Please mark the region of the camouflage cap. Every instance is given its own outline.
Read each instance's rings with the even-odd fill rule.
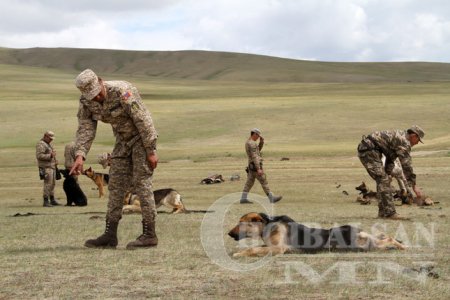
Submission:
[[[77,88],[81,91],[82,95],[88,100],[91,100],[100,93],[101,89],[101,85],[100,85],[98,77],[91,69],[87,69],[82,72],[76,77],[76,84]]]
[[[53,141],[55,134],[54,136],[54,132],[52,131],[46,131],[44,134],[44,136],[46,136],[52,139]]]
[[[425,134],[422,128],[417,125],[413,125],[407,130],[412,132],[415,133],[418,137],[420,142],[423,143],[422,139],[423,139]]]
[[[257,128],[253,128],[251,131],[251,133],[255,133],[259,135],[261,135],[261,131]]]

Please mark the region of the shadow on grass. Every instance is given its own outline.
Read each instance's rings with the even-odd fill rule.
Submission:
[[[63,213],[65,212],[57,213],[34,213],[29,212],[25,213],[17,213],[13,215],[9,215],[9,217],[21,217],[36,216],[55,215],[69,215],[86,214],[105,214],[105,212],[87,212],[69,213]]]
[[[4,250],[5,255],[6,254],[33,254],[43,252],[50,252],[55,253],[56,250],[59,254],[60,252],[73,251],[79,251],[83,249],[87,249],[83,246],[58,246],[56,247],[47,247],[43,248],[31,247],[23,247],[19,249],[8,249]]]

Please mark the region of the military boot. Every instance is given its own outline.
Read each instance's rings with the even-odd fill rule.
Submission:
[[[246,192],[242,192],[242,195],[240,200],[240,204],[251,204],[254,202],[249,201],[247,197],[248,193]]]
[[[282,198],[282,196],[276,196],[271,193],[271,192],[266,196],[268,196],[270,203],[275,203],[281,200]]]
[[[107,220],[106,221],[105,233],[96,239],[92,239],[88,240],[85,242],[85,246],[91,248],[116,248],[117,244],[118,244],[117,233],[118,222],[115,222]]]
[[[52,206],[49,201],[48,197],[44,196],[43,199],[43,206],[46,207],[52,207]]]
[[[143,227],[143,234],[139,236],[136,240],[127,244],[126,249],[133,250],[131,249],[141,248],[156,247],[158,243],[158,241],[155,230],[155,222],[154,220],[152,221],[142,221]]]
[[[50,204],[53,206],[57,206],[62,205],[56,201],[54,196],[52,194],[50,197]]]

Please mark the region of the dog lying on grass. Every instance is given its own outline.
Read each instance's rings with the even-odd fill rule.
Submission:
[[[371,204],[372,201],[378,202],[377,193],[368,189],[366,184],[364,183],[366,182],[362,182],[362,184],[354,188],[360,192],[360,196],[358,196],[356,201],[363,205]]]
[[[379,249],[383,250],[392,249],[404,250],[406,247],[398,241],[383,234],[376,236],[366,233],[355,227],[348,225],[327,229],[315,228],[310,228],[304,225],[297,223],[288,216],[269,216],[263,213],[259,213],[251,212],[244,215],[239,219],[239,224],[229,231],[228,235],[237,241],[241,239],[248,238],[257,239],[262,238],[265,245],[257,247],[252,247],[233,254],[234,257],[249,256],[264,256],[268,254],[275,255],[296,251],[307,253],[314,253],[325,250],[352,251],[367,251]]]
[[[93,167],[90,167],[84,171],[83,174],[87,176],[89,178],[95,183],[98,188],[99,192],[99,198],[102,198],[104,195],[104,187],[108,185],[109,181],[109,174],[100,173],[96,172],[91,168]]]
[[[401,204],[407,204],[409,205],[414,204],[418,206],[430,206],[440,202],[434,202],[431,197],[424,195],[420,197],[414,197],[410,194],[409,194],[404,190],[399,190],[394,193],[393,197],[397,200],[401,200]],[[368,189],[364,181],[362,184],[354,188],[360,192],[360,196],[358,196],[356,201],[363,205],[368,205],[373,201],[377,202],[378,200],[377,193]]]
[[[176,190],[169,188],[165,189],[158,189],[153,192],[156,206],[158,208],[163,205],[172,208],[172,213],[174,214],[187,212],[182,200],[181,196]],[[141,213],[140,201],[137,195],[128,192],[124,200],[124,206],[122,210],[123,214]]]

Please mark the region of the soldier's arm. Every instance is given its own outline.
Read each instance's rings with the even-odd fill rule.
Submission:
[[[254,143],[250,143],[249,150],[250,148],[250,153],[253,164],[254,163],[257,170],[261,169],[261,158],[258,153],[258,148],[256,147],[260,147]]]
[[[258,147],[259,147],[259,151],[261,151],[264,145],[264,138],[260,136],[260,139]]]
[[[36,157],[38,160],[45,161],[51,161],[52,157],[52,153],[48,153],[48,154],[45,153],[46,149],[46,148],[42,143],[38,143],[36,147]]]
[[[412,163],[412,158],[411,158],[409,149],[405,148],[401,148],[401,149],[397,151],[397,154],[401,165],[403,170],[403,173],[410,186],[414,188],[416,184],[416,175],[413,170]]]
[[[147,156],[156,154],[157,132],[154,126],[152,118],[150,113],[144,105],[137,90],[134,89],[129,91],[125,91],[122,95],[122,105],[132,119],[136,127],[139,132],[140,136],[146,150]]]
[[[92,118],[92,114],[80,101],[80,104],[77,116],[78,118],[78,129],[76,133],[75,150],[76,148],[75,157],[81,156],[85,159],[90,149],[95,137],[96,133],[97,125],[97,121]]]

